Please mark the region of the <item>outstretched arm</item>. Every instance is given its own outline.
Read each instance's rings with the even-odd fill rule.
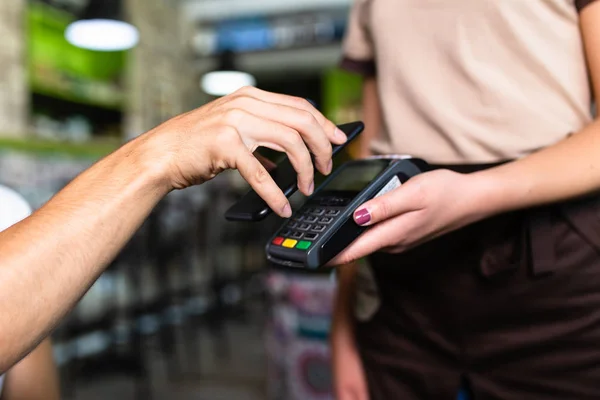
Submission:
[[[309,148],[315,156],[315,167],[325,174],[331,171],[331,142],[342,143],[346,137],[304,100],[265,92],[255,89],[243,89],[235,94],[218,100],[199,109],[175,118],[130,142],[83,173],[29,218],[0,233],[0,373],[5,371],[22,358],[44,339],[75,304],[138,228],[159,200],[173,189],[180,189],[209,180],[225,169],[238,169],[242,175],[279,215],[286,217],[292,215],[288,201],[252,153],[260,145],[287,152],[298,174],[299,189],[306,194],[313,192],[313,170]]]

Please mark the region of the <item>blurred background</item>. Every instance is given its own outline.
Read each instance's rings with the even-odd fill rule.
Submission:
[[[351,0],[0,0],[0,183],[19,191],[36,209],[87,166],[123,143],[171,117],[194,108],[245,85],[311,99],[326,116],[338,123],[360,120],[361,79],[336,69]],[[64,399],[254,399],[319,400],[332,399],[327,340],[335,285],[330,273],[300,274],[296,271],[277,270],[266,264],[263,247],[280,222],[275,216],[258,224],[229,223],[223,219],[224,210],[248,189],[235,173],[226,174],[204,186],[170,194],[54,335],[54,353],[60,368]],[[352,147],[344,157],[352,157]]]

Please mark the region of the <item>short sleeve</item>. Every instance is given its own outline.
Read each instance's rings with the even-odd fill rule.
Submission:
[[[0,231],[6,230],[13,225],[28,217],[32,211],[28,203],[16,192],[6,187],[0,186]]]
[[[369,8],[372,0],[354,0],[349,17],[348,24],[343,42],[343,57],[341,63],[341,67],[346,70],[360,74],[364,76],[374,76],[376,73],[375,54],[369,22]]]
[[[584,9],[584,8],[598,0],[575,0],[575,5],[579,13],[580,12]]]

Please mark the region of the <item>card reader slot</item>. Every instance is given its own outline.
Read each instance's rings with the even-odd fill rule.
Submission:
[[[297,268],[304,268],[305,264],[301,262],[294,261],[286,259],[282,259],[277,257],[275,257],[269,254],[267,257],[268,261],[279,266]]]
[[[269,252],[272,255],[278,258],[295,261],[304,262],[306,258],[306,252],[304,251],[275,246],[271,246]]]

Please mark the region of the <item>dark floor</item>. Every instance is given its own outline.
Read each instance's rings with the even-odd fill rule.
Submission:
[[[166,360],[150,342],[148,352],[149,366],[151,378],[152,400],[166,399],[175,400],[266,400],[266,364],[263,337],[263,320],[259,318],[246,322],[228,322],[221,334],[216,335],[203,329],[198,332],[200,347],[200,362],[197,366],[201,371],[191,371],[189,367],[182,375],[171,380],[167,377]],[[74,395],[67,397],[67,400],[118,400],[135,398],[135,382],[133,378],[122,376],[94,379],[90,382],[76,384]],[[185,355],[186,349],[180,349],[179,353]]]

